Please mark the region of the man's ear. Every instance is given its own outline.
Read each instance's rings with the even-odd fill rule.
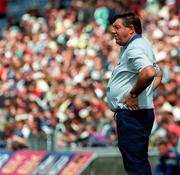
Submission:
[[[132,24],[129,26],[130,32],[130,34],[132,34],[136,33],[135,30],[134,26]]]

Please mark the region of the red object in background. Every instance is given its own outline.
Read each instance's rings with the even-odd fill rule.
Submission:
[[[167,128],[167,130],[175,134],[176,134],[177,137],[180,137],[180,127],[178,125],[174,124],[169,124]]]
[[[33,92],[33,94],[37,97],[39,97],[43,94],[42,93],[37,87]]]
[[[5,16],[7,12],[7,0],[0,0],[0,16]]]
[[[1,66],[0,73],[0,80],[2,77],[4,72],[4,68],[2,67]]]

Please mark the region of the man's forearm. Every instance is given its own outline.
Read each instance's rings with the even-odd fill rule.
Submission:
[[[153,90],[154,90],[160,85],[162,78],[162,73],[160,70],[156,75],[155,79],[154,77],[153,86]]]
[[[145,68],[139,73],[137,82],[136,83],[132,89],[131,89],[130,93],[132,94],[136,94],[137,96],[151,84],[153,80],[156,75],[156,73],[153,67],[151,66],[149,66]]]

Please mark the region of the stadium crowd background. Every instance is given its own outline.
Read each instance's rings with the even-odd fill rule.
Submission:
[[[106,86],[112,71],[118,60],[119,48],[115,43],[109,31],[109,25],[114,14],[121,12],[130,10],[134,11],[141,16],[144,30],[144,35],[152,44],[155,50],[158,63],[163,72],[163,78],[162,83],[158,89],[154,92],[156,118],[150,140],[150,149],[156,146],[157,142],[162,139],[167,141],[170,146],[172,145],[171,139],[180,137],[180,102],[179,98],[180,90],[180,65],[179,67],[180,43],[179,6],[178,1],[172,0],[126,0],[128,1],[118,0],[109,1],[103,0],[85,0],[83,1],[54,1],[55,7],[51,6],[47,6],[44,11],[37,9],[30,10],[18,18],[14,16],[9,17],[1,31],[0,36],[0,107],[0,147],[16,150],[29,147],[34,137],[37,140],[47,140],[49,135],[54,135],[55,149],[60,149],[65,147],[108,146],[113,146],[117,145],[115,126],[113,114],[108,108],[106,102]],[[0,21],[4,20],[5,16],[2,16]]]

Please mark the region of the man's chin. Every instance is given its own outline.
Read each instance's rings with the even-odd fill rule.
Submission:
[[[116,40],[116,44],[121,45],[122,45],[122,43]]]

